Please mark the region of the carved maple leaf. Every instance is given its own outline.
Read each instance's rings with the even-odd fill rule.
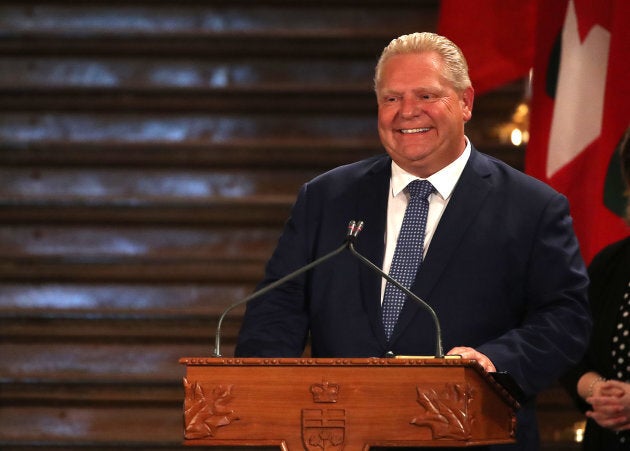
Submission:
[[[210,396],[206,396],[204,389],[198,382],[190,383],[184,378],[185,398],[185,408],[184,412],[185,422],[185,437],[188,439],[198,439],[210,437],[215,435],[219,427],[228,425],[234,421],[239,419],[233,410],[229,410],[226,406],[232,399],[231,389],[232,385],[220,385],[213,388]]]
[[[327,443],[330,443],[333,447],[337,447],[342,444],[344,440],[344,436],[342,432],[326,429],[316,431],[308,437],[308,444],[314,447],[325,449]]]
[[[418,396],[417,401],[423,409],[422,413],[418,416],[412,419],[411,423],[420,426],[425,426],[430,428],[435,439],[466,439],[470,437],[470,419],[467,414],[467,402],[470,397],[470,393],[463,387],[457,384],[446,384],[443,390],[438,391],[434,389],[425,389],[417,388],[417,392]]]

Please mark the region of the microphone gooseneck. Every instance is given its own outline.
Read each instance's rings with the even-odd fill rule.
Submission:
[[[225,309],[219,318],[215,335],[215,346],[213,354],[214,357],[221,357],[220,347],[221,335],[221,329],[223,321],[227,314],[233,309],[263,295],[290,280],[308,271],[345,250],[348,246],[347,238],[345,243],[338,248],[289,274],[257,291],[256,291],[249,296],[232,304]]]
[[[235,308],[263,295],[290,280],[304,273],[326,261],[347,249],[363,263],[379,275],[402,291],[430,313],[436,328],[436,347],[435,358],[444,358],[442,343],[441,327],[436,313],[433,308],[419,297],[390,276],[380,268],[358,252],[354,247],[354,243],[364,226],[364,222],[351,220],[348,225],[345,240],[341,246],[327,254],[277,280],[276,281],[253,293],[249,296],[230,305],[223,311],[219,318],[215,335],[215,345],[213,355],[215,357],[221,357],[220,347],[221,345],[221,329],[223,321],[227,314]]]
[[[428,304],[414,293],[405,287],[386,273],[380,268],[358,252],[354,247],[353,241],[348,241],[348,247],[352,254],[354,255],[362,262],[375,272],[402,291],[430,313],[434,323],[436,331],[436,343],[435,358],[443,358],[444,356],[442,341],[441,326],[435,310]]]

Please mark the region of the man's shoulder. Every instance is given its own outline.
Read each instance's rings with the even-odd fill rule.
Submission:
[[[544,182],[497,158],[479,151],[473,148],[473,152],[471,162],[474,168],[482,177],[486,177],[492,183],[509,184],[514,186],[521,190],[534,192],[538,192],[547,196],[554,196],[559,194],[556,190]]]
[[[380,154],[365,159],[336,167],[314,178],[310,183],[314,184],[336,182],[352,182],[362,178],[372,173],[380,173],[384,171],[389,171],[391,166],[391,158],[386,154]]]

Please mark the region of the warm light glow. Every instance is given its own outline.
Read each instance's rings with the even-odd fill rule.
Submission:
[[[525,123],[528,119],[529,111],[529,107],[526,103],[522,102],[517,107],[512,117],[513,121],[517,123]]]
[[[520,146],[523,142],[523,135],[520,129],[516,128],[514,128],[511,133],[510,137],[511,143],[515,146]]]
[[[585,423],[584,421],[582,421],[574,423],[574,438],[575,442],[582,442],[584,437]]]
[[[529,140],[529,132],[528,130],[524,130],[522,133],[522,139],[525,144],[527,144]]]
[[[509,142],[516,147],[527,144],[529,140],[529,107],[526,102],[522,102],[517,105],[513,113],[510,121],[500,124],[495,130],[500,141],[505,143]]]
[[[529,139],[530,117],[530,110],[529,103],[531,99],[532,84],[533,74],[533,70],[530,69],[528,76],[524,81],[524,90],[522,99],[514,108],[510,117],[506,118],[505,122],[501,122],[494,127],[494,134],[499,141],[504,144],[510,143],[516,147],[522,146],[528,144]]]

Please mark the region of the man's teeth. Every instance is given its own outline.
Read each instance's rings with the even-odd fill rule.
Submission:
[[[413,129],[400,129],[401,133],[405,134],[409,134],[426,132],[430,130],[430,128],[417,128]]]

